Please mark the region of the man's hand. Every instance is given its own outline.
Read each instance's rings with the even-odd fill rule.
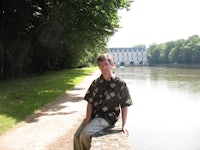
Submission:
[[[129,133],[127,129],[123,128],[122,131],[124,134],[129,135]]]

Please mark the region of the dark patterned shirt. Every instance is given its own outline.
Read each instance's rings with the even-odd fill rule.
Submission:
[[[92,118],[100,117],[105,119],[106,120],[111,124],[109,125],[114,125],[118,119],[119,117],[120,111],[120,107],[123,107],[132,105],[132,101],[129,92],[128,87],[127,87],[125,82],[118,77],[113,77],[109,80],[108,81],[104,80],[103,76],[101,75],[100,77],[93,81],[88,90],[84,98],[84,100],[85,100],[92,104],[93,107]]]

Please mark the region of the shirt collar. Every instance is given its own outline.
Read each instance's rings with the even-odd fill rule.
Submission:
[[[113,73],[110,79],[108,80],[107,81],[113,80],[116,78],[116,75]],[[102,73],[100,77],[103,81],[106,81],[105,78],[104,80]]]

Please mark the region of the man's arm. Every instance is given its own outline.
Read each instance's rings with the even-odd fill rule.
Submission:
[[[122,107],[122,131],[128,134],[128,130],[126,128],[126,124],[128,112],[128,107],[126,106],[124,107]]]
[[[86,125],[90,122],[93,108],[92,106],[93,105],[88,102],[87,107],[86,113],[86,117],[85,121]]]

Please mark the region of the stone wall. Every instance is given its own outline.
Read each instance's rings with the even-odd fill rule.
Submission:
[[[130,141],[130,140],[127,134],[123,133],[121,130],[121,119],[119,119],[119,120],[116,124],[114,128],[112,128],[106,129],[100,132],[99,132],[92,137],[91,145],[91,149],[89,150],[131,150]]]

